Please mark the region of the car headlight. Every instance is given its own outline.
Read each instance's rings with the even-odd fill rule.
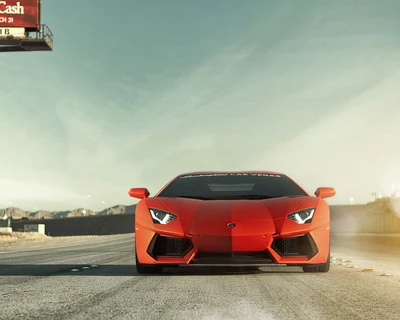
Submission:
[[[166,224],[177,218],[177,216],[173,214],[172,213],[157,209],[150,208],[149,210],[153,221],[156,224]]]
[[[288,215],[288,218],[298,223],[299,224],[311,223],[315,210],[315,208],[311,208],[309,209],[301,210]]]

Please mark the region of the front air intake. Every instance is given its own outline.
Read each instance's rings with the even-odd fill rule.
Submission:
[[[192,243],[191,243],[190,239],[184,238],[179,238],[163,236],[156,234],[153,238],[148,248],[147,253],[154,258],[162,256],[182,257],[186,255],[193,247]]]
[[[307,256],[309,260],[319,252],[314,241],[310,234],[300,236],[274,239],[272,247],[279,255],[283,257],[294,256]]]

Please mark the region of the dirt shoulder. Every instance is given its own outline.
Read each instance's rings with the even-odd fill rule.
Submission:
[[[38,244],[57,243],[76,241],[80,241],[90,239],[98,238],[101,236],[79,236],[57,237],[53,237],[33,232],[14,232],[10,233],[0,233],[0,248],[14,247],[30,245]]]

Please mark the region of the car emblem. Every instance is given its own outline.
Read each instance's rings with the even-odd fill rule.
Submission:
[[[232,229],[233,228],[237,225],[234,223],[230,223],[229,222],[228,227]]]

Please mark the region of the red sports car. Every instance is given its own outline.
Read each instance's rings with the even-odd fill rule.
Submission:
[[[274,172],[196,172],[179,175],[168,183],[159,193],[152,197],[146,188],[134,188],[129,191],[130,196],[141,199],[137,205],[135,216],[135,233],[136,267],[139,273],[161,272],[163,267],[185,265],[250,266],[286,265],[301,266],[305,272],[328,272],[330,265],[330,213],[328,205],[323,198],[334,196],[336,192],[333,188],[318,188],[315,193],[315,197],[311,196],[286,175]]]

